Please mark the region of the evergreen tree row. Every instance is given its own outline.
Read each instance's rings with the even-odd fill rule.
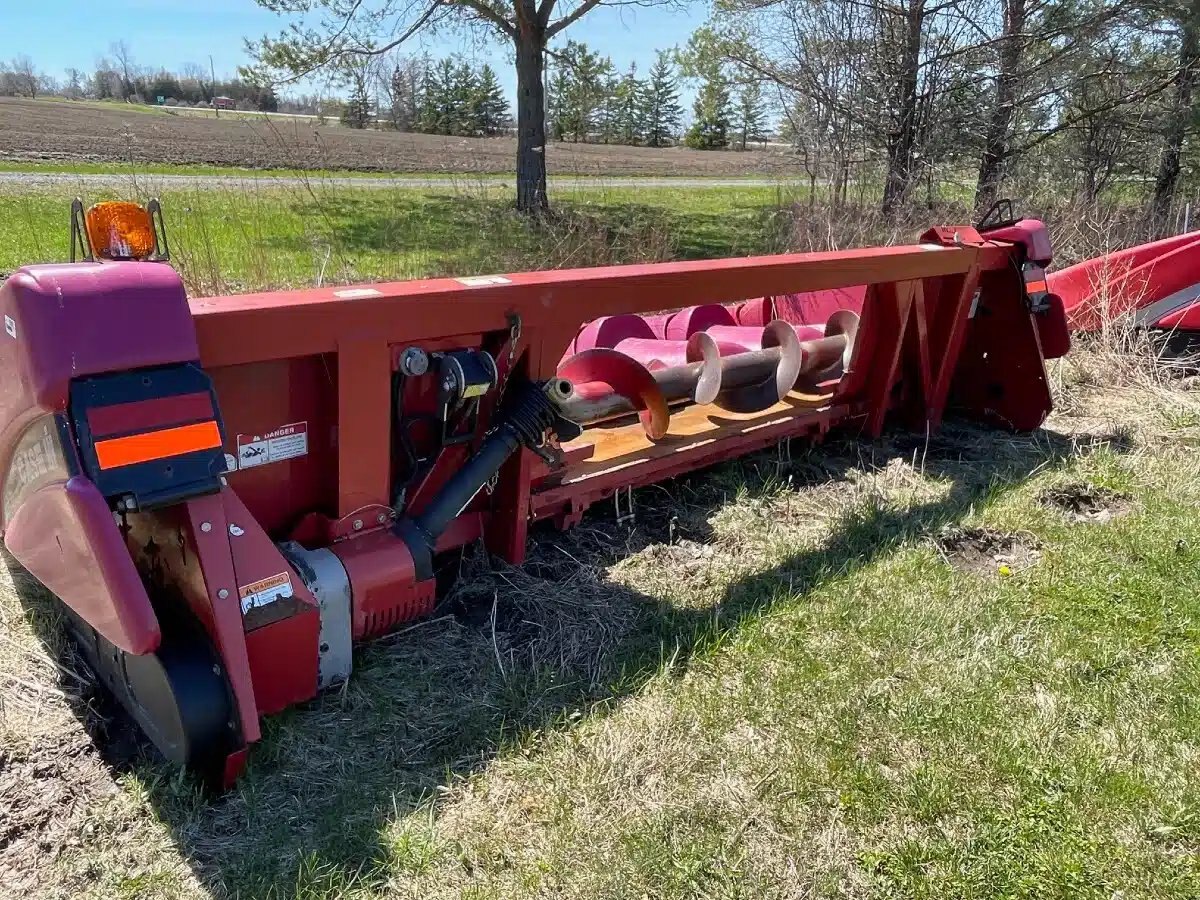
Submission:
[[[456,65],[449,59],[443,59],[434,67],[427,69],[422,80],[419,101],[416,107],[416,130],[427,133],[451,135],[496,135],[508,126],[510,117],[509,106],[494,70],[486,64],[477,70],[464,63]]]
[[[679,102],[678,75],[666,52],[659,52],[646,78],[639,78],[636,63],[619,77],[609,57],[602,57],[581,43],[569,42],[563,51],[554,54],[547,80],[547,121],[549,134],[553,139],[662,147],[672,143],[678,138],[683,110]]]
[[[720,65],[701,67],[699,74],[702,80],[693,107],[693,123],[684,137],[685,144],[690,148],[708,150],[730,149],[745,150],[750,144],[767,140],[766,116],[761,88],[759,82],[749,82],[740,86],[735,97],[732,92],[733,87]]]
[[[375,73],[348,72],[346,76],[349,93],[342,115],[343,122],[352,127],[366,127],[372,117],[373,97],[378,96],[379,119],[397,130],[460,136],[489,136],[503,133],[511,124],[510,108],[495,72],[487,63],[477,68],[450,58],[433,61],[427,57],[398,60]]]

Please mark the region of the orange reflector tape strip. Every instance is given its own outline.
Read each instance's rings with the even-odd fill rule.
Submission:
[[[218,424],[214,421],[200,423],[95,442],[95,448],[100,469],[110,469],[193,452],[220,447],[222,442]]]
[[[1031,281],[1026,283],[1027,292],[1033,294],[1046,292],[1048,288],[1047,283],[1043,278],[1043,280]]]

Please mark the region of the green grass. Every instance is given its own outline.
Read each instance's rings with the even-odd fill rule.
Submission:
[[[385,897],[597,897],[1190,898],[1200,893],[1200,768],[1196,764],[1200,682],[1199,471],[1187,434],[1167,422],[1171,407],[1194,399],[1141,396],[1143,420],[1118,432],[1063,433],[1090,420],[1060,419],[1052,431],[1018,438],[954,426],[930,445],[908,435],[875,446],[840,440],[785,464],[763,455],[639,495],[638,525],[618,526],[600,509],[566,538],[542,537],[524,571],[469,568],[459,596],[469,614],[449,615],[360,652],[349,687],[269,721],[247,778],[217,804],[198,798],[187,781],[149,762],[133,767],[115,796],[87,808],[85,837],[45,864],[52,883],[79,896],[380,898]],[[1010,575],[957,571],[934,544],[945,524],[989,527],[1040,544],[1040,559]],[[1096,485],[1128,496],[1129,512],[1105,524],[1074,522],[1039,499],[1049,487]]]
[[[316,178],[306,186],[250,186],[160,191],[174,261],[193,290],[205,293],[339,281],[383,280],[668,258],[741,255],[780,248],[778,208],[788,194],[772,188],[650,189],[566,187],[555,191],[557,216],[548,223],[534,224],[513,212],[508,185],[481,183],[426,190],[334,187]],[[0,271],[24,264],[62,260],[67,252],[69,188],[0,186],[0,213],[7,225],[0,233]],[[132,177],[126,190],[107,189],[87,195],[88,202],[114,196],[139,197],[145,187]]]

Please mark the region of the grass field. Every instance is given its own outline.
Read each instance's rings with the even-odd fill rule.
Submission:
[[[321,282],[393,279],[688,257],[737,255],[783,249],[778,212],[791,194],[775,188],[649,189],[590,189],[584,186],[556,190],[557,215],[549,224],[531,224],[512,210],[510,186],[482,181],[448,183],[444,190],[329,187],[316,177],[308,186],[279,188],[267,182],[252,188],[215,188],[160,191],[173,257],[192,290],[206,294],[270,286],[300,286]],[[0,215],[8,224],[0,233],[0,271],[26,263],[62,260],[67,252],[69,202],[79,191],[64,186],[32,189],[0,184]],[[126,190],[108,190],[88,202],[109,196],[140,197],[145,189],[132,177]]]
[[[1193,395],[1148,384],[1121,392],[1098,388],[1086,353],[1056,370],[1063,407],[1045,431],[1019,438],[952,426],[930,442],[905,434],[878,445],[842,441],[785,462],[763,455],[639,495],[639,522],[627,528],[601,510],[566,537],[544,535],[522,571],[470,562],[457,594],[427,623],[361,650],[350,686],[270,721],[247,778],[221,801],[201,800],[188,782],[129,748],[112,769],[97,757],[76,716],[115,740],[106,709],[41,651],[37,633],[54,637],[53,614],[26,583],[4,594],[4,713],[5,887],[45,897],[925,897],[1192,898],[1200,891],[1197,731],[1200,504],[1200,406]],[[1000,547],[999,560],[971,550]]]
[[[153,757],[79,670],[46,597],[9,559],[0,592],[0,896],[50,898],[677,898],[1193,898],[1200,895],[1200,518],[1200,393],[1145,360],[1086,345],[1051,369],[1058,408],[1045,429],[1022,437],[952,423],[934,437],[898,433],[877,444],[836,437],[819,449],[757,455],[639,493],[637,523],[617,525],[609,509],[595,509],[568,535],[539,534],[527,565],[518,570],[468,556],[457,586],[429,620],[358,650],[352,682],[269,721],[245,779],[216,801]],[[757,252],[857,238],[795,220],[792,196],[774,189],[560,191],[554,220],[533,226],[511,213],[507,186],[455,185],[441,191],[328,189],[316,178],[310,188],[164,192],[175,257],[194,291]],[[0,270],[65,255],[68,188],[0,188]],[[900,222],[894,238],[912,238],[917,225]]]

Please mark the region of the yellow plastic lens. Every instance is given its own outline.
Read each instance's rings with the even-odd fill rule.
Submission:
[[[155,233],[151,217],[147,210],[135,203],[119,201],[108,201],[93,205],[85,214],[86,226],[93,253],[98,257],[116,260],[145,260],[154,253],[156,246]]]

